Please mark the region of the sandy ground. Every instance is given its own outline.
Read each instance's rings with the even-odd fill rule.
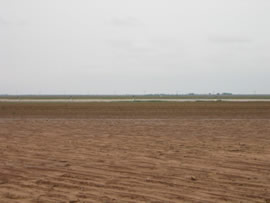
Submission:
[[[129,202],[270,202],[270,103],[231,103],[227,104],[222,103],[150,103],[50,104],[20,104],[0,103],[0,202]]]

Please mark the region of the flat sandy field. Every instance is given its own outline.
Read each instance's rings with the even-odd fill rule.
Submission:
[[[12,103],[0,102],[0,203],[15,202],[21,203],[32,202],[68,202],[72,203],[79,202],[160,202],[259,202],[270,203],[270,102],[192,102],[188,103],[160,102],[126,102],[104,103]]]

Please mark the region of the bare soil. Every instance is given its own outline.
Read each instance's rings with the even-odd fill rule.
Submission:
[[[146,103],[142,102],[128,103],[0,103],[0,202],[45,202],[168,202],[270,202],[270,102],[244,103],[203,102],[193,103],[180,103],[162,102]]]

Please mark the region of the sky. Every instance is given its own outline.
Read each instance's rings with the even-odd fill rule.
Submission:
[[[112,0],[0,0],[0,94],[137,94],[166,93],[171,94],[228,92],[246,94],[270,94],[270,0],[264,0]]]

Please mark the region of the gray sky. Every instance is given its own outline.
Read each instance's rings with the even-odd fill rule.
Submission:
[[[221,92],[246,93],[270,93],[270,0],[264,0],[112,0],[0,0],[0,93],[19,94],[74,94],[149,93],[183,93],[194,92],[198,93]]]

